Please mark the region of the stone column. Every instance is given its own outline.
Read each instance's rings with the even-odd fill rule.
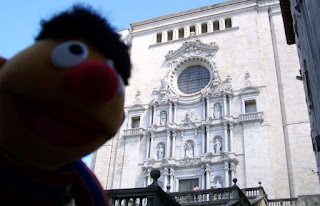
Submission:
[[[204,129],[203,132],[204,130],[202,137],[202,152],[200,153],[204,154],[205,152],[205,146],[206,140],[205,136],[206,132],[205,127]]]
[[[151,171],[151,169],[148,169],[147,174],[147,178],[148,182],[147,180],[147,186],[149,186],[152,182],[150,173]]]
[[[208,33],[211,32],[213,32],[213,25],[212,21],[208,21],[207,24],[207,29]]]
[[[150,147],[151,143],[150,145],[151,136],[150,134],[147,142],[147,148],[146,155],[146,159],[149,159],[150,157]]]
[[[205,120],[207,118],[206,113],[206,98],[203,98],[203,102],[202,113],[203,117],[202,120]]]
[[[210,189],[210,175],[211,171],[210,166],[209,164],[206,164],[206,170],[205,168],[206,174],[206,189]]]
[[[234,151],[233,138],[233,132],[234,128],[233,124],[229,124],[230,134],[230,151],[233,152]]]
[[[227,115],[227,108],[226,95],[223,95],[224,104],[223,107],[223,115],[221,113],[221,116],[224,116]]]
[[[173,40],[179,39],[179,34],[178,29],[174,29],[173,32]]]
[[[157,33],[155,33],[154,35],[153,33],[152,40],[152,44],[156,44],[157,42]]]
[[[174,103],[174,112],[173,123],[176,123],[177,111],[177,103]]]
[[[224,135],[225,137],[224,138],[225,142],[224,147],[225,149],[224,150],[225,152],[229,152],[229,142],[228,138],[229,140],[228,135],[228,130],[227,132],[228,128],[228,124],[226,123],[223,124],[224,128]]]
[[[225,28],[225,20],[223,19],[219,19],[219,24],[220,30],[224,30]]]
[[[156,120],[157,122],[157,109],[156,105],[153,105],[153,122],[152,120],[153,124],[157,124]]]
[[[202,33],[202,31],[201,24],[196,24],[196,35],[198,35]]]
[[[170,130],[167,130],[167,141],[166,148],[165,157],[170,157],[170,144],[171,146],[170,142],[170,138],[171,134]]]
[[[168,118],[169,116],[168,121],[170,123],[172,123],[172,104],[170,101],[169,105],[169,109]]]
[[[229,163],[228,162],[224,162],[225,177],[225,187],[229,187]]]
[[[167,42],[167,38],[168,40],[167,35],[167,31],[163,31],[162,34],[162,42]]]
[[[208,124],[206,127],[207,138],[206,141],[206,153],[210,152],[210,147],[209,149],[210,143],[210,127]]]
[[[229,103],[229,115],[232,116],[232,96],[230,95],[228,95]]]
[[[190,36],[190,28],[191,27],[187,26],[185,27],[184,28],[184,38],[186,38]]]
[[[230,166],[231,174],[231,180],[233,180],[235,176],[235,173],[236,167],[235,163],[231,162]]]
[[[150,119],[150,125],[149,126],[151,127],[153,123],[153,113],[154,115],[153,110],[153,106],[150,106],[149,108],[151,112],[150,117],[149,115]]]
[[[176,132],[174,131],[172,131],[172,152],[171,156],[174,157],[175,157],[175,153],[176,141]]]
[[[166,192],[166,188],[168,184],[168,175],[169,177],[168,169],[166,166],[164,169],[164,174],[163,172],[164,178],[164,188],[163,188]]]
[[[207,120],[210,116],[210,104],[209,97],[206,97],[206,105],[207,107],[206,118]]]
[[[174,192],[175,190],[174,177],[175,173],[174,175],[174,170],[172,167],[170,170],[170,183],[171,189],[170,187],[170,192]]]
[[[150,141],[150,156],[148,157],[153,158],[154,158],[153,149],[154,139],[155,137],[154,132],[151,132],[150,135],[151,140]]]
[[[202,176],[202,188],[201,188],[202,190],[205,186],[205,169],[206,169],[204,165],[203,164],[201,168],[203,169]]]

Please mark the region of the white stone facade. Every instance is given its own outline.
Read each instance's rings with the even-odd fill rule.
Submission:
[[[93,156],[92,168],[105,188],[110,189],[144,187],[151,183],[149,174],[152,168],[159,168],[162,174],[159,181],[164,190],[170,185],[170,192],[186,189],[188,182],[196,181],[201,189],[230,186],[234,177],[238,179],[239,187],[257,187],[260,181],[270,198],[285,198],[308,194],[317,194],[320,190],[316,175],[311,170],[317,170],[311,142],[308,115],[302,83],[294,78],[299,74],[299,61],[295,46],[286,45],[279,2],[275,0],[262,0],[256,1],[235,0],[227,2],[169,15],[131,24],[131,30],[121,32],[126,43],[131,46],[131,55],[133,67],[130,85],[126,90],[126,118],[117,135],[98,150]],[[198,91],[190,94],[184,94],[179,88],[177,81],[184,69],[199,65],[206,68],[209,73],[209,82]]]

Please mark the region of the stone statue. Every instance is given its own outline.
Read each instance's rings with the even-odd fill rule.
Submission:
[[[222,149],[222,144],[221,143],[217,138],[214,144],[214,153],[216,154],[220,154],[220,153]]]
[[[192,120],[194,113],[191,109],[189,109],[186,114],[186,121],[188,122],[192,122]]]
[[[251,77],[249,72],[247,71],[246,70],[245,77],[245,86],[251,86],[252,84],[250,80]]]
[[[217,180],[215,186],[215,188],[222,188],[222,186],[219,181],[220,180]]]
[[[166,111],[162,111],[160,115],[160,125],[165,125],[167,122],[167,116]]]
[[[221,116],[221,105],[218,103],[217,102],[214,106],[214,111],[213,116],[216,120],[216,118],[220,118]]]
[[[216,70],[213,74],[213,80],[219,80],[219,75],[217,71]]]
[[[141,99],[140,98],[141,94],[140,90],[138,90],[135,96],[135,104],[140,104],[141,103]]]
[[[163,159],[165,154],[164,148],[162,144],[159,144],[157,148],[157,158],[159,159]]]
[[[185,145],[185,156],[190,158],[194,157],[194,153],[192,144],[190,142],[186,142]]]

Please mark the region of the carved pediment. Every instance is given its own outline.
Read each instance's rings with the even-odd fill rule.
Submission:
[[[146,167],[152,167],[154,165],[155,161],[155,159],[153,158],[152,158],[145,160],[144,165],[144,167],[148,168]]]
[[[135,104],[131,106],[130,106],[128,110],[128,111],[132,111],[143,110],[141,111],[145,110],[145,108],[142,104]]]
[[[251,94],[259,94],[260,91],[257,87],[253,86],[248,86],[246,87],[242,89],[241,88],[240,95]]]
[[[174,67],[182,60],[192,56],[204,57],[206,59],[211,60],[215,57],[216,53],[219,48],[214,42],[210,43],[211,44],[206,44],[202,42],[198,39],[193,38],[183,43],[183,45],[178,49],[174,51],[173,50],[169,51],[167,55],[165,57],[169,63],[171,67]]]

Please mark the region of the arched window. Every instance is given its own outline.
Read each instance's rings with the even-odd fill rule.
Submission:
[[[180,91],[184,93],[185,94],[192,94],[197,92],[204,88],[209,82],[210,80],[210,73],[205,67],[198,65],[194,66],[192,66],[186,69],[179,75],[177,84]]]

